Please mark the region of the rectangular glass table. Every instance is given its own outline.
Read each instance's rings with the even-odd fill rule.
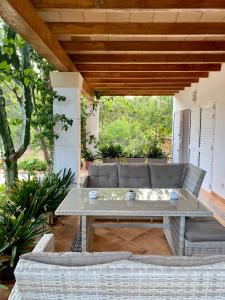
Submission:
[[[122,217],[144,217],[150,220],[153,217],[163,217],[166,237],[174,254],[183,255],[184,251],[185,219],[187,217],[209,217],[213,215],[198,199],[185,189],[132,189],[136,193],[136,200],[128,200],[128,191],[131,189],[123,188],[100,188],[96,189],[90,188],[77,188],[71,190],[57,209],[55,214],[60,216],[67,215],[72,215],[81,216],[82,251],[87,251],[90,247],[90,238],[92,234],[92,223],[96,217],[113,217],[117,218]],[[173,233],[170,233],[166,225],[169,217],[174,217],[179,218],[180,236],[180,242],[179,249],[173,249],[172,240]],[[89,192],[93,190],[98,191],[98,197],[95,199],[89,199]],[[171,191],[175,191],[178,196],[177,200],[170,199]]]

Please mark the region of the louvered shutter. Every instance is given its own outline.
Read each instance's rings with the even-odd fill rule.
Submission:
[[[194,108],[196,109],[191,109],[190,118],[190,131],[189,150],[189,162],[196,166],[200,165],[199,164],[199,141],[200,135],[199,137],[200,131],[200,108]]]
[[[211,188],[212,174],[213,148],[214,132],[214,122],[215,108],[214,104],[209,106],[201,108],[200,129],[200,145],[199,150],[200,154],[199,159],[199,167],[205,170],[206,171],[206,175],[203,183],[203,187],[208,190],[212,189]]]

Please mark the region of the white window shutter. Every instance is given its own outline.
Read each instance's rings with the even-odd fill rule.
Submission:
[[[200,125],[200,108],[194,108],[196,109],[191,109],[190,116],[190,132],[189,151],[189,162],[196,166],[200,165],[199,164],[199,143]]]
[[[211,190],[212,174],[213,149],[214,131],[214,122],[215,108],[214,104],[209,106],[201,108],[201,112],[200,137],[200,145],[199,149],[200,154],[199,161],[199,167],[206,171],[206,175],[203,183],[203,187],[208,190]]]

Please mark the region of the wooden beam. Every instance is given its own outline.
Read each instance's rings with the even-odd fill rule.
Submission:
[[[136,84],[128,83],[124,83],[110,84],[112,83],[106,84],[102,84],[92,84],[90,85],[94,88],[92,89],[113,89],[132,88],[138,89],[143,88],[150,88],[148,89],[157,88],[166,88],[164,89],[172,88],[177,89],[191,86],[191,83],[185,83],[187,84],[180,83],[182,84],[176,83],[162,83],[158,84],[154,83],[142,83]]]
[[[133,96],[159,96],[163,95],[168,96],[172,95],[171,96],[177,93],[179,93],[179,91],[150,91],[142,90],[144,91],[128,90],[126,91],[122,90],[119,90],[115,91],[99,91],[97,92],[98,94],[104,96],[102,95],[109,96]]]
[[[139,42],[133,41],[92,41],[76,42],[66,41],[62,41],[61,44],[65,51],[70,54],[79,53],[83,51],[94,52],[104,51],[102,52],[111,51],[119,52],[122,51],[139,51],[173,52],[177,52],[175,53],[184,52],[211,52],[220,51],[225,52],[225,41],[137,41]]]
[[[141,78],[122,78],[114,79],[107,78],[109,79],[99,78],[87,78],[88,83],[91,84],[110,84],[112,85],[120,83],[136,84],[137,85],[147,83],[163,84],[164,83],[180,83],[187,84],[192,83],[196,83],[200,80],[197,78],[167,78]]]
[[[141,90],[156,91],[160,90],[165,91],[173,91],[184,90],[185,87],[179,87],[171,86],[165,87],[161,86],[157,87],[134,87],[130,86],[132,87],[120,87],[116,88],[112,87],[108,87],[104,88],[105,87],[94,87],[94,90],[101,91],[106,91],[111,90],[109,91],[125,90],[123,91],[130,90],[134,90],[138,91]]]
[[[137,10],[144,9],[180,9],[225,9],[225,4],[223,0],[200,0],[196,1],[170,0],[150,0],[152,1],[140,0],[133,1],[129,0],[115,0],[111,1],[105,0],[98,1],[94,0],[65,0],[61,1],[53,0],[31,0],[34,6],[39,9],[48,8],[56,8],[79,9],[133,9]]]
[[[33,8],[29,1],[1,0],[0,3],[0,16],[17,32],[27,41],[31,44],[33,48],[49,61],[56,69],[63,72],[67,71],[76,72],[77,70],[72,62],[61,46],[55,38],[52,33],[37,13]],[[93,93],[87,83],[85,83],[85,89],[84,91],[88,97],[92,98]]]
[[[99,79],[131,79],[129,78],[136,79],[148,79],[152,78],[154,79],[158,78],[159,79],[178,78],[182,79],[201,78],[206,78],[210,75],[209,74],[208,72],[203,72],[193,71],[195,72],[187,71],[183,71],[178,72],[174,71],[168,72],[165,71],[161,72],[96,72],[90,71],[92,72],[83,72],[81,73],[84,78],[89,81],[90,80],[98,78]]]
[[[158,35],[156,36],[193,35],[209,36],[214,35],[225,35],[225,23],[221,22],[215,23],[216,22],[203,23],[205,22],[191,23],[192,22],[184,23],[138,23],[116,22],[112,23],[96,22],[51,22],[47,24],[54,34],[82,35],[142,35],[151,36]]]
[[[134,63],[220,63],[225,62],[225,54],[181,54],[175,53],[177,54],[84,54],[70,55],[72,61],[76,63]]]
[[[103,72],[125,72],[129,71],[131,72],[160,71],[215,71],[220,71],[221,69],[221,65],[219,64],[110,64],[104,63],[106,64],[77,64],[77,66],[78,70],[82,72],[86,71]]]

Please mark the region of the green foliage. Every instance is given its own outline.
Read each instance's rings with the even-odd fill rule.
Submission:
[[[8,201],[4,205],[3,209],[8,211],[10,213],[20,210],[24,211],[24,214],[27,219],[31,217],[36,218],[42,214],[50,211],[54,211],[59,205],[68,193],[68,189],[74,178],[74,174],[70,169],[67,171],[59,172],[55,174],[47,174],[44,178],[38,179],[37,178],[19,181],[9,190],[8,195]]]
[[[124,149],[121,145],[117,144],[108,144],[99,146],[99,153],[101,158],[113,158],[122,157],[124,154]]]
[[[86,148],[87,149],[82,150],[82,158],[86,161],[94,161],[96,157],[91,151]]]
[[[58,136],[53,129],[56,123],[60,125],[61,130],[66,131],[72,126],[74,120],[67,118],[65,114],[53,114],[53,103],[56,101],[62,102],[66,101],[66,98],[57,94],[51,86],[50,77],[50,72],[53,71],[53,67],[40,55],[36,51],[32,50],[31,53],[31,57],[32,65],[34,65],[37,70],[35,78],[33,78],[34,84],[33,95],[33,99],[34,109],[31,122],[32,129],[32,144],[42,150],[49,170],[52,168],[53,153],[53,149],[54,139],[58,139]]]
[[[35,237],[48,231],[42,226],[45,221],[45,217],[40,215],[37,219],[31,218],[28,221],[23,210],[15,213],[17,213],[17,217],[13,214],[9,214],[8,211],[0,210],[0,260],[5,259],[5,255],[10,256],[10,266],[13,267],[17,260],[20,255],[31,250],[31,249],[35,244]]]
[[[81,150],[82,156],[85,160],[89,160],[88,159],[84,158],[89,156],[90,158],[93,156],[87,148],[88,145],[94,145],[96,148],[96,144],[97,142],[95,136],[86,131],[88,130],[86,129],[87,125],[87,120],[95,111],[98,104],[95,100],[91,106],[91,108],[89,112],[88,110],[87,99],[83,96],[81,96]],[[88,161],[94,160],[94,159],[95,158],[91,159]]]
[[[35,174],[36,171],[42,172],[47,170],[47,167],[46,162],[35,158],[31,159],[29,159],[23,160],[18,162],[18,169],[26,171],[31,174]]]
[[[120,144],[124,149],[128,156],[135,157],[143,156],[143,152],[147,149],[150,142],[156,140],[160,143],[163,142],[164,138],[171,135],[172,129],[172,97],[134,97],[130,98],[122,97],[101,97],[100,124],[100,136],[99,144]]]
[[[167,158],[167,154],[166,153],[162,151],[161,147],[158,145],[157,141],[153,141],[149,146],[148,151],[146,153],[146,157],[149,158]]]
[[[6,184],[11,185],[18,178],[17,165],[17,161],[25,152],[30,142],[30,124],[33,107],[32,102],[32,79],[35,73],[31,68],[30,59],[30,46],[21,39],[8,25],[0,23],[1,28],[3,33],[0,37],[0,134],[2,142],[2,157],[6,174]],[[18,130],[17,138],[18,146],[11,133],[12,125],[16,123]],[[17,113],[10,121],[9,118],[10,114],[9,110],[16,103]]]
[[[62,130],[67,131],[74,121],[63,114],[53,114],[53,105],[54,101],[66,101],[65,97],[60,96],[52,89],[50,81],[50,71],[53,71],[53,67],[41,56],[35,51],[17,34],[7,25],[0,20],[0,28],[1,32],[0,41],[0,138],[1,136],[0,145],[2,149],[2,157],[6,174],[6,184],[11,185],[18,179],[17,164],[18,159],[23,155],[31,141],[33,146],[42,150],[48,167],[48,171],[52,170],[53,145],[54,139],[59,137],[53,129],[56,124]]]

